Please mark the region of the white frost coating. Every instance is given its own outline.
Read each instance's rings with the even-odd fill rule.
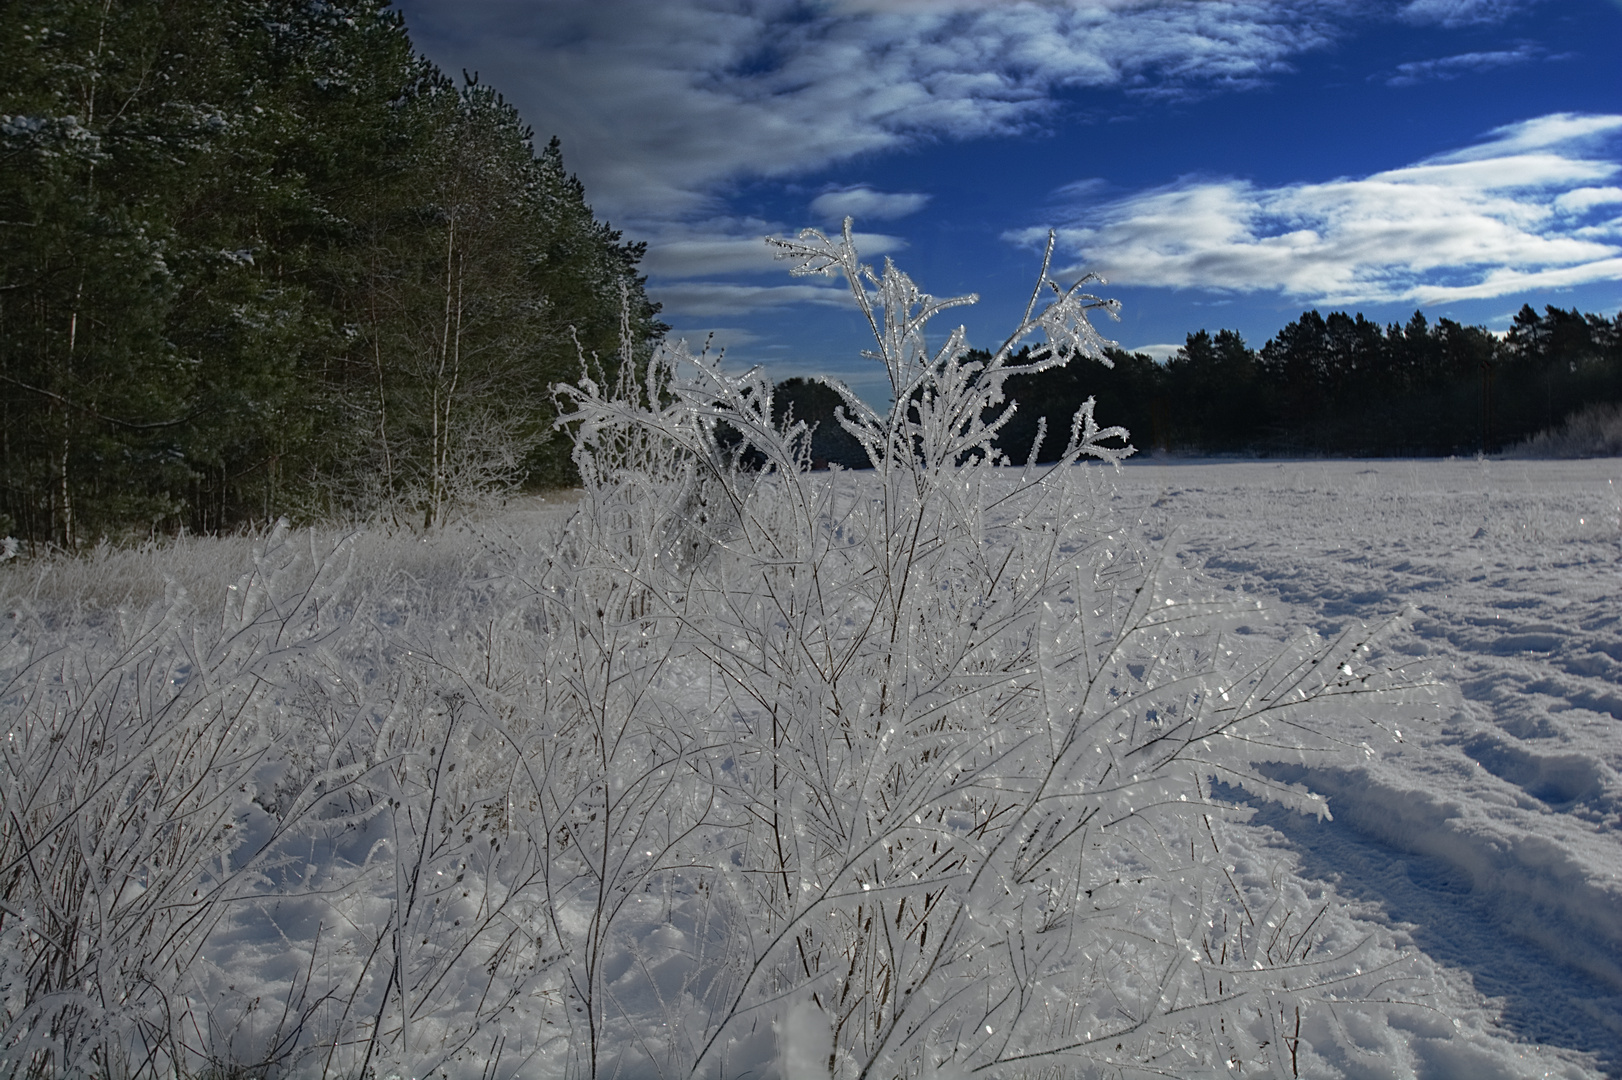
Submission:
[[[804,1000],[788,1010],[777,1023],[778,1069],[783,1080],[826,1080],[830,1075],[830,1063],[834,1058],[834,1044],[828,1018],[819,1005],[809,1000]]]

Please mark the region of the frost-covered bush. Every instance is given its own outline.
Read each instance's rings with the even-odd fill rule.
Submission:
[[[498,670],[491,648],[470,661],[455,620],[418,632],[410,616],[433,586],[421,563],[349,538],[332,545],[291,535],[284,525],[254,545],[251,569],[229,587],[222,612],[201,613],[180,588],[143,609],[119,606],[37,611],[13,593],[0,662],[0,1076],[150,1076],[220,1072],[357,1075],[393,1061],[425,1066],[491,1053],[488,1041],[468,1049],[477,1030],[522,990],[534,961],[532,850],[503,851],[512,760],[488,716],[469,717],[457,692],[459,672]],[[394,573],[357,596],[356,546],[393,557]],[[525,633],[504,614],[490,614],[479,639]]]
[[[1328,998],[1366,995],[1394,973],[1316,919],[1299,886],[1240,879],[1227,851],[1235,808],[1211,797],[1213,779],[1320,814],[1321,799],[1267,779],[1259,761],[1299,761],[1340,749],[1309,722],[1335,707],[1400,693],[1401,680],[1366,667],[1369,640],[1358,632],[1275,657],[1245,656],[1221,629],[1234,605],[1203,596],[1166,551],[1140,552],[1113,529],[1098,480],[1076,462],[1126,456],[1123,430],[1097,428],[1090,401],[1074,418],[1065,455],[1053,466],[1004,468],[991,443],[1011,412],[1000,391],[1007,376],[1103,351],[1087,314],[1107,303],[1042,277],[1021,325],[987,362],[972,361],[961,328],[927,350],[926,320],[970,298],[936,301],[887,261],[881,274],[859,263],[847,222],[843,237],[774,241],[801,273],[842,273],[872,329],[896,404],[881,415],[843,388],[842,426],[868,450],[873,473],[807,473],[804,426],[774,427],[770,381],[676,349],[659,356],[640,386],[583,384],[570,395],[586,497],[565,557],[598,606],[576,631],[595,660],[571,707],[594,718],[590,743],[642,764],[640,774],[599,754],[579,789],[599,791],[600,833],[576,848],[582,911],[640,921],[630,897],[657,895],[658,933],[637,932],[618,966],[570,975],[600,1066],[729,1075],[759,1063],[768,1030],[808,1075],[903,1076],[952,1069],[1143,1065],[1176,1074],[1241,1065],[1296,1069],[1310,1052],[1300,1019]],[[718,429],[738,434],[765,465],[743,470],[719,448]],[[1009,359],[1033,332],[1045,335],[1028,368]],[[606,919],[579,940],[586,953],[614,935]],[[630,879],[591,874],[593,865],[620,867]],[[642,785],[616,798],[616,773]],[[579,619],[579,599],[558,598]]]
[[[1404,1061],[1403,1034],[1430,1022],[1407,960],[1245,835],[1232,788],[1322,814],[1324,801],[1264,767],[1355,751],[1335,717],[1404,700],[1413,688],[1371,661],[1369,633],[1260,654],[1224,628],[1254,605],[1207,593],[1167,546],[1144,548],[1109,511],[1107,476],[1081,459],[1120,460],[1131,448],[1083,407],[1058,464],[1003,463],[995,451],[1008,376],[1103,351],[1088,315],[1107,303],[1042,275],[1020,326],[989,360],[972,360],[961,329],[927,349],[925,323],[945,308],[893,266],[863,266],[846,232],[776,242],[802,273],[842,273],[871,328],[896,404],[880,414],[842,388],[844,429],[867,449],[872,471],[811,473],[804,424],[774,425],[770,381],[675,346],[615,381],[561,388],[584,489],[577,509],[541,534],[441,533],[415,543],[266,536],[218,616],[176,591],[146,609],[63,614],[16,604],[0,654],[0,1055],[6,1075],[911,1076],[1088,1073],[1329,1075],[1355,1061]],[[1010,358],[1038,334],[1028,365]]]
[[[1594,403],[1570,415],[1557,427],[1540,432],[1506,451],[1506,456],[1533,458],[1580,458],[1622,456],[1622,403]]]

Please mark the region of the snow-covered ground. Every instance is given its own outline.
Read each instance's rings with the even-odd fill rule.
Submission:
[[[1382,741],[1353,716],[1325,716],[1321,723],[1362,751],[1311,767],[1272,765],[1275,779],[1304,781],[1330,798],[1329,822],[1268,803],[1221,835],[1236,904],[1278,893],[1330,952],[1378,967],[1340,971],[1308,1005],[1299,1075],[1436,1079],[1622,1075],[1622,458],[1580,462],[1131,462],[1120,473],[1090,467],[1114,524],[1173,555],[1208,584],[1269,602],[1237,632],[1255,636],[1255,656],[1304,630],[1324,634],[1406,613],[1373,662],[1435,675],[1436,698],[1418,694],[1373,717],[1393,732]],[[460,708],[542,716],[562,666],[535,617],[570,499],[527,503],[427,538],[401,533],[210,540],[7,567],[0,577],[8,618],[0,646],[0,709],[23,744],[43,718],[125,709],[167,740],[241,715],[254,754],[283,771],[332,743],[329,770],[311,780],[364,808],[300,823],[298,785],[252,760],[203,774],[218,792],[174,796],[161,812],[260,834],[276,812],[309,853],[306,870],[282,858],[219,873],[219,927],[198,932],[197,956],[166,966],[209,1024],[192,1053],[271,1053],[274,1040],[352,1039],[287,1068],[303,1076],[381,1064],[402,1074],[444,1049],[446,1075],[564,1076],[580,1073],[581,1032],[562,995],[575,911],[563,902],[539,952],[509,951],[506,926],[533,927],[552,899],[530,885],[556,864],[527,861],[556,829],[532,843],[484,810],[490,792],[524,818],[482,737],[476,724],[451,742]],[[644,868],[604,954],[614,1011],[602,1054],[626,1075],[660,1075],[630,1042],[678,1043],[661,979],[693,967],[705,943],[675,917],[696,901],[675,876]],[[161,886],[195,907],[193,877],[158,873],[171,835],[135,814],[119,817],[135,871],[109,861],[108,893],[131,927]],[[801,1008],[755,1025],[726,1057],[726,1075],[795,1075],[792,1048],[828,1038],[821,1016]],[[398,840],[437,817],[412,818],[454,749],[467,799],[440,853]],[[423,976],[409,1054],[387,963],[371,961],[404,941]],[[4,920],[0,973],[37,936],[27,912]],[[59,801],[13,768],[6,798],[29,798],[51,830]],[[463,993],[463,968],[495,976],[502,956],[512,999]],[[121,977],[118,948],[85,953],[105,983]],[[435,896],[414,916],[392,898],[415,891],[419,869]],[[223,830],[189,857],[205,862],[241,848]],[[1295,1046],[1245,1063],[1295,1074]],[[677,680],[661,706],[676,723],[693,690]],[[127,1008],[97,1022],[139,1034],[148,1021]],[[146,761],[145,728],[131,719],[128,761]],[[589,793],[559,801],[557,814],[592,811]],[[28,1020],[1,995],[13,1040]],[[470,907],[463,873],[481,881],[483,906]],[[869,474],[826,478],[858,495]],[[127,872],[144,875],[146,893],[121,889]],[[125,944],[123,924],[108,916],[103,934]],[[1226,1075],[1214,1068],[1173,1067],[1170,1075]],[[1099,1075],[1121,1075],[1104,1046]],[[540,1034],[515,1055],[525,1024]],[[549,735],[520,756],[549,753]]]
[[[1265,634],[1308,628],[1323,633],[1409,610],[1409,622],[1391,643],[1450,685],[1437,721],[1406,732],[1401,747],[1364,764],[1314,771],[1308,783],[1329,796],[1334,819],[1327,823],[1265,805],[1255,821],[1278,829],[1299,855],[1304,875],[1333,881],[1342,895],[1368,902],[1368,916],[1403,925],[1415,946],[1471,981],[1502,1009],[1502,1025],[1514,1037],[1593,1054],[1607,1075],[1622,1076],[1622,458],[1582,461],[1131,462],[1117,479],[1118,501],[1136,512],[1150,538],[1176,531],[1186,557],[1219,584],[1276,601]]]

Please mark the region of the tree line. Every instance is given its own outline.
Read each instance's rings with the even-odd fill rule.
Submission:
[[[1236,330],[1198,331],[1163,365],[1146,354],[1108,350],[1111,364],[1080,357],[1064,367],[1008,379],[1005,393],[1020,406],[1001,433],[998,447],[1011,461],[1027,460],[1043,416],[1048,426],[1037,460],[1052,461],[1062,452],[1070,418],[1088,397],[1096,397],[1099,423],[1127,426],[1140,450],[1273,455],[1430,456],[1497,451],[1552,427],[1588,404],[1622,401],[1622,313],[1613,319],[1550,306],[1541,314],[1527,304],[1503,336],[1444,318],[1432,323],[1419,311],[1404,324],[1380,325],[1357,313],[1307,311],[1255,351]],[[868,463],[834,420],[835,394],[798,378],[777,384],[775,409],[817,423],[812,460],[862,468]]]
[[[72,548],[100,536],[171,530],[221,531],[264,520],[381,512],[434,524],[460,496],[489,483],[567,484],[573,468],[554,425],[553,383],[578,374],[581,356],[619,357],[623,318],[643,350],[664,331],[637,271],[643,250],[594,217],[578,180],[566,173],[557,139],[538,148],[513,107],[474,75],[455,82],[414,51],[400,15],[380,0],[14,0],[0,44],[0,372],[0,533]]]

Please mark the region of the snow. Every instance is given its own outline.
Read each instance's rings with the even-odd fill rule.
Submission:
[[[1271,620],[1252,629],[1278,638],[1301,627],[1329,635],[1350,623],[1410,611],[1406,629],[1388,644],[1434,671],[1448,685],[1441,715],[1374,759],[1330,768],[1277,768],[1275,776],[1303,782],[1327,796],[1333,820],[1322,822],[1264,805],[1254,822],[1278,830],[1306,873],[1369,905],[1368,916],[1402,926],[1418,948],[1493,1000],[1506,1035],[1593,1054],[1606,1075],[1622,1075],[1622,638],[1622,459],[1582,461],[1278,461],[1128,464],[1117,481],[1116,499],[1134,507],[1150,538],[1180,527],[1182,549],[1215,583],[1271,600]],[[1446,1075],[1488,1075],[1454,1054],[1426,1051],[1431,1067]]]
[[[198,1053],[247,1062],[344,1030],[357,1040],[327,1055],[285,1057],[296,1075],[362,1066],[363,1013],[416,1050],[379,1043],[378,1074],[569,1076],[585,1067],[555,941],[596,942],[601,983],[612,1002],[601,1053],[627,1076],[657,1075],[709,1036],[714,986],[737,984],[713,959],[746,937],[696,865],[657,872],[654,843],[626,848],[626,895],[611,936],[593,938],[594,903],[571,878],[545,903],[524,882],[549,879],[508,823],[525,819],[501,770],[514,768],[491,722],[456,721],[455,675],[473,701],[541,701],[573,669],[535,667],[544,629],[524,607],[575,504],[529,504],[429,537],[375,533],[265,539],[249,557],[235,539],[104,558],[100,602],[91,571],[8,564],[0,581],[9,611],[1,707],[9,724],[42,702],[118,704],[130,685],[182,717],[233,716],[244,748],[218,797],[173,811],[231,821],[237,847],[219,848],[215,888],[230,900],[200,939],[154,913],[151,933],[200,950],[191,965],[154,953],[180,975],[173,1000],[199,1017]],[[1332,956],[1330,994],[1295,1015],[1251,1016],[1244,1046],[1289,1046],[1272,1060],[1273,1075],[1455,1078],[1622,1075],[1622,738],[1622,516],[1616,495],[1622,460],[1580,462],[1130,462],[1119,472],[1092,466],[1080,490],[1110,507],[1115,548],[1164,549],[1188,576],[1171,610],[1223,593],[1242,614],[1228,639],[1236,653],[1266,655],[1303,630],[1327,637],[1406,612],[1392,633],[1334,668],[1349,683],[1396,662],[1434,697],[1404,698],[1371,717],[1326,708],[1312,723],[1349,749],[1330,758],[1289,754],[1261,771],[1276,787],[1212,785],[1215,798],[1255,807],[1249,820],[1218,820],[1216,877],[1274,940],[1308,932],[1314,956]],[[831,1022],[809,988],[725,1029],[710,1055],[732,1075],[827,1075]],[[1120,1020],[1106,994],[1143,989],[1120,972],[1155,957],[1103,937],[1083,949],[1096,971],[1038,1006],[1109,1061]],[[1132,890],[1121,872],[1142,866],[1156,832],[1126,831],[1096,853],[1117,877],[1088,883],[1093,919],[1162,928],[1156,910],[1199,912],[1172,877]],[[184,914],[186,885],[132,847],[147,888],[106,894],[130,926],[145,895]],[[343,797],[279,849],[272,835],[312,782]],[[1180,1075],[1228,1075],[1174,1039],[1139,1062]],[[400,927],[402,969],[419,972],[407,1018],[376,957]],[[842,904],[904,892],[902,881],[859,874],[824,912],[835,935]],[[722,882],[745,889],[753,847],[723,839]],[[414,817],[452,759],[459,767],[440,816]],[[715,686],[690,685],[659,708],[714,710]],[[715,763],[726,784],[749,784],[742,750],[728,745]],[[1003,1028],[995,1016],[957,1035],[970,1048],[994,1045]],[[1004,935],[1007,913],[969,910],[972,934]],[[36,924],[25,911],[0,947],[20,950]],[[718,820],[677,806],[659,828]],[[133,1004],[103,1021],[142,1037]],[[1152,801],[1178,787],[1142,785],[1121,798]],[[835,884],[808,874],[796,885],[813,900]],[[532,951],[511,930],[547,921]],[[1232,963],[1201,969],[1233,981],[1248,973]],[[925,1061],[925,1073],[959,1076],[960,1065]],[[442,821],[442,856],[420,847]],[[528,769],[547,765],[541,746],[525,753]],[[424,897],[405,917],[393,897]],[[287,723],[315,716],[322,734]]]

